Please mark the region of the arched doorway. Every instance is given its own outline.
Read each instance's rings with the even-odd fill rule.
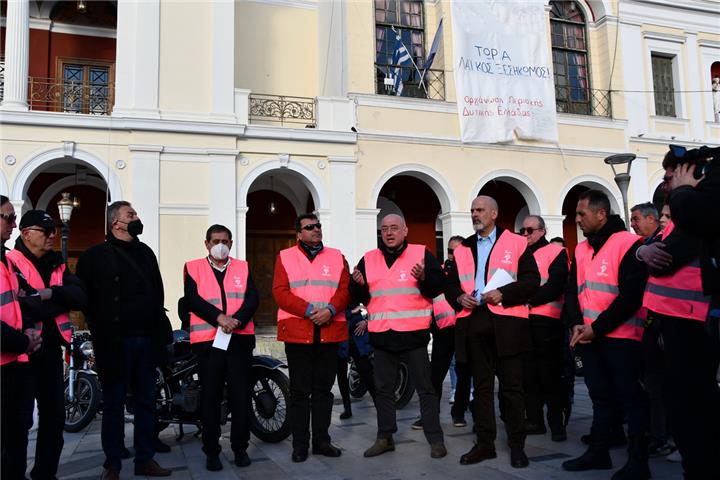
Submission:
[[[522,226],[522,222],[529,213],[529,208],[525,198],[518,189],[506,181],[495,179],[485,184],[478,193],[478,195],[484,195],[492,197],[497,201],[499,208],[496,224],[505,229],[515,232]]]
[[[385,215],[393,213],[401,213],[404,217],[409,231],[407,239],[409,243],[424,245],[442,262],[444,253],[442,226],[438,219],[441,212],[441,205],[437,196],[431,187],[420,179],[413,176],[399,174],[392,177],[382,186],[378,197],[376,207],[381,210],[378,214],[378,223]],[[378,228],[378,242],[380,242],[380,233]]]
[[[254,318],[255,324],[259,326],[275,326],[277,317],[277,305],[272,295],[272,286],[275,262],[279,251],[296,244],[294,221],[300,213],[315,211],[315,201],[300,175],[286,169],[278,169],[265,172],[252,183],[247,196],[248,209],[246,219],[246,255],[252,275],[260,296],[260,304]]]

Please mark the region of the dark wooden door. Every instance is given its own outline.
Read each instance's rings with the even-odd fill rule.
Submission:
[[[296,237],[294,231],[248,231],[247,238],[247,258],[253,279],[259,292],[260,304],[254,318],[255,324],[261,326],[271,326],[277,323],[277,311],[278,307],[272,295],[272,288],[275,263],[278,253],[285,248],[295,245]]]

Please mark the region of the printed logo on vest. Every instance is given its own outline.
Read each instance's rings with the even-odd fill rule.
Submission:
[[[600,269],[597,273],[598,278],[599,277],[607,277],[608,275],[607,271],[608,267],[608,262],[604,258],[601,262]]]
[[[512,255],[512,251],[506,250],[505,251],[504,259],[500,261],[502,262],[500,263],[506,264],[510,264],[514,263],[511,260]]]
[[[407,271],[405,270],[401,270],[399,273],[399,277],[397,281],[400,282],[405,282],[409,281]]]
[[[322,268],[322,276],[327,277],[331,276],[330,269],[331,268],[327,265],[323,265]]]
[[[242,278],[239,276],[233,276],[234,286],[237,288],[241,288],[242,286]]]

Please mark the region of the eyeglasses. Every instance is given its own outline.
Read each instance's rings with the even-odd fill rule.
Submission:
[[[304,229],[302,230],[310,231],[314,230],[316,227],[319,231],[322,228],[321,223],[317,222],[319,223],[308,224],[300,228]]]
[[[526,235],[524,234],[530,235],[534,233],[536,231],[543,230],[540,228],[527,227],[523,227],[519,229],[519,234],[522,235]]]
[[[0,217],[10,223],[16,222],[17,216],[16,214],[1,214],[0,212]]]
[[[396,225],[393,225],[389,226],[385,226],[381,227],[381,231],[382,233],[386,233],[390,232],[392,233],[396,233],[400,231],[400,226]]]
[[[56,228],[54,227],[50,227],[46,228],[26,228],[23,230],[28,230],[41,232],[47,237],[48,237],[56,233]]]

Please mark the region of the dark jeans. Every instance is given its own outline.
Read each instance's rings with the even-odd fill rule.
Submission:
[[[198,369],[201,386],[201,409],[203,452],[208,456],[218,456],[222,450],[219,441],[221,433],[221,404],[224,399],[224,391],[227,383],[227,400],[232,418],[230,439],[233,452],[242,452],[247,449],[250,435],[249,420],[252,355],[253,348],[233,334],[227,350],[209,347],[198,356]]]
[[[447,327],[443,329],[438,329],[433,325],[433,343],[431,357],[431,380],[439,402],[442,396],[442,388],[444,380],[447,375],[455,350],[455,327]]]
[[[457,380],[455,391],[454,403],[451,408],[451,415],[453,419],[464,419],[465,412],[470,408],[473,419],[475,415],[474,408],[474,403],[470,401],[472,378],[469,365],[466,363],[456,362],[455,369]]]
[[[350,351],[350,355],[353,359],[355,363],[355,366],[362,382],[365,384],[370,395],[374,401],[375,395],[375,390],[373,374],[373,367],[369,355],[362,355],[358,348],[354,342],[350,342],[349,347]]]
[[[293,449],[308,449],[310,444],[310,425],[312,417],[312,440],[314,446],[330,442],[329,429],[334,397],[332,391],[337,370],[337,357],[338,343],[301,344],[285,343],[285,349],[289,368],[290,390],[289,415],[293,438]]]
[[[34,406],[34,400],[29,393],[29,386],[30,366],[26,363],[13,362],[2,366],[0,370],[2,402],[0,406],[1,422],[1,436],[0,443],[2,447],[1,470],[0,477],[9,480],[24,480],[27,463],[27,433],[32,424],[32,418]]]
[[[123,339],[124,374],[123,378],[101,379],[103,393],[103,408],[101,437],[102,447],[106,457],[104,467],[119,471],[121,467],[121,453],[124,446],[124,413],[128,386],[132,392],[134,404],[134,433],[135,465],[142,465],[153,459],[155,452],[154,445],[156,434],[155,395],[156,372],[152,357],[152,343],[150,337],[127,337]]]
[[[718,473],[717,464],[720,455],[720,395],[715,377],[717,371],[720,353],[720,347],[716,339],[712,340],[706,333],[704,322],[673,317],[662,316],[661,328],[667,367],[668,412],[670,417],[671,431],[682,456],[685,479],[689,480],[710,478],[709,472]]]
[[[615,416],[615,402],[619,401],[628,423],[628,436],[638,438],[647,432],[649,420],[646,395],[640,383],[640,375],[642,360],[642,347],[640,341],[604,337],[596,339],[588,344],[578,346],[581,353],[585,372],[584,377],[593,406],[592,443],[601,448],[607,448]]]
[[[645,329],[642,342],[643,352],[643,369],[642,380],[648,395],[650,419],[650,436],[652,441],[661,444],[667,442],[667,427],[665,387],[666,368],[664,354],[660,345],[661,319],[656,317]]]
[[[344,358],[338,358],[337,362],[337,382],[344,406],[350,405],[351,401],[350,396],[348,374],[348,359]]]
[[[463,339],[468,357],[468,363],[474,382],[475,424],[477,432],[478,445],[492,447],[496,437],[496,425],[494,403],[494,382],[496,374],[499,381],[501,412],[506,429],[509,447],[523,448],[525,441],[525,408],[523,392],[522,355],[498,356],[494,328],[490,312],[482,311],[458,321],[469,323],[461,330],[466,332]]]
[[[401,352],[390,352],[376,348],[374,352],[374,375],[376,390],[375,402],[377,413],[378,429],[377,438],[389,438],[397,431],[395,399],[395,387],[400,362],[404,361],[408,368],[410,378],[414,384],[419,397],[421,410],[421,419],[426,438],[430,444],[443,442],[443,434],[439,419],[439,403],[431,381],[430,364],[426,347],[425,346]]]
[[[547,404],[547,418],[548,424],[552,431],[560,430],[563,426],[563,409],[566,395],[563,379],[564,360],[563,355],[564,326],[560,320],[552,318],[532,315],[530,319],[530,324],[533,350],[525,357],[524,376],[525,405],[527,422],[544,426],[543,411]]]

